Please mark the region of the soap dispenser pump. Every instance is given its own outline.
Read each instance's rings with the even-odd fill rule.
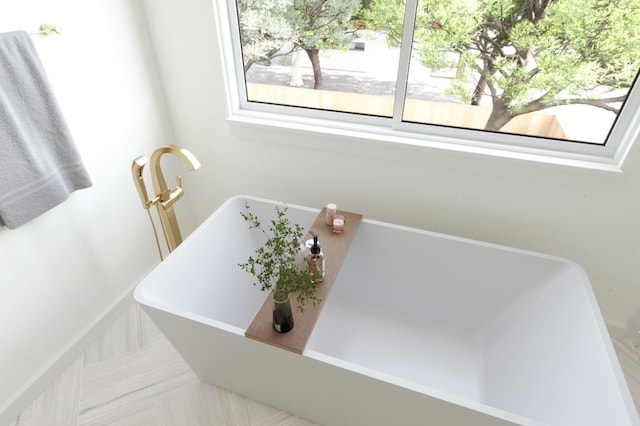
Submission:
[[[313,244],[310,249],[311,253],[309,259],[308,265],[309,271],[317,275],[318,281],[322,281],[324,277],[325,273],[325,259],[321,247],[318,242],[318,236],[315,232],[311,232],[313,239]]]

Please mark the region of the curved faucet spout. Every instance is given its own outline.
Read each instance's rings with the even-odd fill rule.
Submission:
[[[200,163],[192,153],[186,149],[176,145],[167,145],[160,147],[153,152],[150,162],[152,167],[151,171],[153,184],[156,194],[160,196],[162,202],[167,202],[170,196],[168,187],[162,171],[160,160],[163,155],[168,153],[176,155],[182,158],[189,169],[193,171],[200,167]],[[180,178],[177,176],[178,187],[181,187]]]
[[[200,167],[200,163],[194,155],[186,149],[176,145],[168,145],[160,147],[154,151],[150,159],[151,167],[151,173],[154,190],[158,199],[156,204],[170,253],[182,242],[182,238],[175,213],[172,205],[183,195],[182,180],[181,176],[176,176],[177,186],[172,189],[168,187],[161,168],[160,159],[165,154],[173,154],[182,158],[187,166],[191,170],[195,170]]]

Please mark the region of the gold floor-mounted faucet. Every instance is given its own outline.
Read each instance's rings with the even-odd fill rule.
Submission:
[[[166,153],[177,155],[183,159],[189,170],[195,170],[199,168],[200,164],[196,157],[188,150],[176,145],[165,145],[155,150],[151,157],[151,174],[155,195],[152,199],[148,197],[143,175],[143,169],[150,161],[144,156],[140,156],[134,159],[132,166],[132,176],[142,202],[144,209],[148,211],[156,237],[161,259],[163,258],[153,220],[149,211],[150,206],[156,206],[169,252],[173,251],[182,241],[182,236],[178,224],[173,205],[183,195],[182,180],[181,176],[176,176],[176,188],[168,188],[160,163],[161,157]]]

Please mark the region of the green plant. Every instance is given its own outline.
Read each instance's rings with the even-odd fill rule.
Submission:
[[[297,265],[296,259],[300,249],[300,239],[304,235],[302,226],[292,222],[286,217],[287,206],[275,206],[277,217],[271,221],[267,229],[264,228],[259,218],[251,212],[250,206],[247,202],[241,216],[249,225],[249,229],[255,229],[261,231],[267,238],[266,242],[255,251],[255,255],[249,257],[246,262],[238,264],[243,270],[253,275],[257,281],[252,284],[259,285],[262,291],[274,290],[275,301],[284,301],[293,293],[297,293],[298,309],[302,313],[307,300],[311,300],[315,306],[320,301],[315,294],[317,282],[315,275],[306,269],[306,265]]]

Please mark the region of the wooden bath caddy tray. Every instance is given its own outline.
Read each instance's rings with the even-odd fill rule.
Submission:
[[[362,215],[341,211],[336,214],[345,216],[345,231],[341,234],[332,233],[332,227],[325,224],[326,208],[323,208],[310,229],[316,233],[325,257],[325,276],[322,282],[317,286],[316,295],[322,301],[315,306],[310,301],[306,302],[303,314],[297,310],[297,302],[295,294],[290,296],[294,319],[294,326],[292,330],[286,333],[278,333],[273,329],[272,320],[272,298],[270,293],[246,331],[244,336],[297,353],[302,354],[321,311],[333,285],[362,219]],[[308,232],[303,241],[313,237]]]

